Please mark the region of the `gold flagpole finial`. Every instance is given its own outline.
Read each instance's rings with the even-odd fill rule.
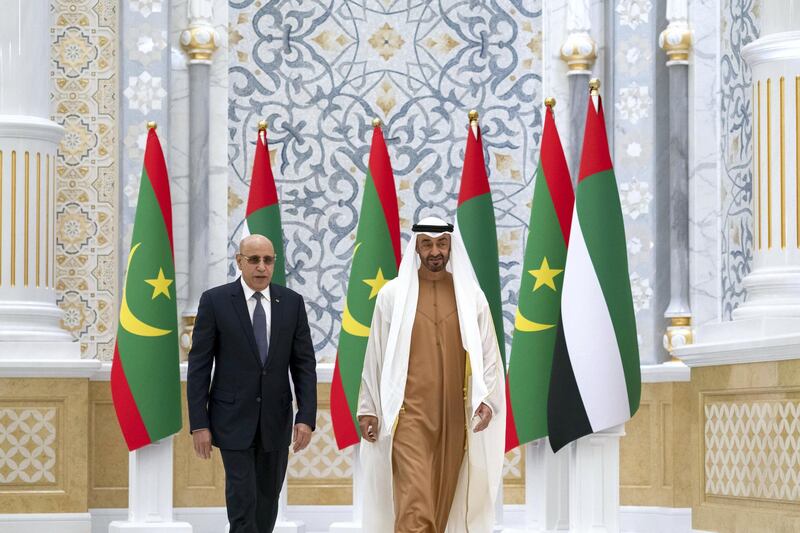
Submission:
[[[556,99],[553,97],[547,97],[544,102],[546,107],[551,108],[551,109],[555,107],[556,103]]]
[[[593,96],[598,96],[601,83],[599,78],[593,78],[589,81],[590,95]]]
[[[478,121],[479,115],[478,111],[474,109],[473,109],[468,112],[468,116],[470,123],[471,124]]]
[[[382,125],[382,121],[380,118],[376,117],[374,119],[373,117],[372,123],[373,127],[381,127]]]
[[[157,123],[154,121],[148,121],[147,124],[147,128],[148,130],[153,129],[157,129]]]
[[[266,131],[267,127],[267,122],[266,120],[262,120],[258,122],[258,131]]]

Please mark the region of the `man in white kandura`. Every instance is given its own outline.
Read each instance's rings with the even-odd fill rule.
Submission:
[[[364,478],[364,530],[377,533],[489,533],[493,528],[495,504],[502,475],[505,427],[505,392],[501,359],[489,306],[478,284],[460,234],[441,219],[429,217],[415,224],[396,279],[388,282],[378,294],[367,347],[357,414],[362,437],[360,456]]]

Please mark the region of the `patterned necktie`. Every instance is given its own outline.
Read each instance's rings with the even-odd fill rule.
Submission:
[[[253,330],[262,366],[266,364],[269,343],[268,342],[265,311],[261,302],[263,295],[261,292],[255,292],[253,296],[256,300],[256,304],[253,316]]]

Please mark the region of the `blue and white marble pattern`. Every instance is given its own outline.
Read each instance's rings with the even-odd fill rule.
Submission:
[[[753,164],[752,82],[750,69],[741,56],[741,51],[744,46],[758,37],[758,0],[721,0],[721,56],[720,60],[722,181],[721,218],[721,315],[724,320],[730,320],[733,310],[744,301],[745,291],[742,282],[751,269],[753,242],[752,182]]]
[[[271,156],[282,206],[289,286],[305,294],[315,346],[320,361],[331,362],[334,358],[368,158],[372,117],[381,117],[399,192],[401,226],[406,240],[412,220],[432,213],[453,219],[467,133],[467,110],[478,108],[497,221],[507,342],[513,329],[523,243],[525,239],[542,122],[542,27],[541,0],[501,0],[439,3],[391,0],[292,2],[285,1],[243,0],[229,2],[229,73],[228,144],[229,278],[237,275],[231,259],[240,234],[251,171],[256,123],[268,119]]]

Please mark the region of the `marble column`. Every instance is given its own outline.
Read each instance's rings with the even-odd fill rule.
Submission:
[[[762,4],[763,22],[762,37],[743,48],[742,55],[752,70],[754,150],[753,191],[754,234],[753,269],[743,282],[748,292],[745,302],[733,312],[734,319],[770,317],[783,318],[800,318],[800,211],[798,207],[800,195],[800,59],[800,6],[797,2],[775,0]]]
[[[220,38],[213,26],[213,4],[211,0],[190,0],[188,4],[189,27],[181,33],[180,42],[188,57],[189,85],[189,228],[188,245],[189,259],[187,304],[182,313],[181,342],[182,355],[184,359],[191,344],[191,334],[201,294],[208,288],[209,227],[208,222],[209,204],[209,131],[210,115],[209,100],[211,59]]]
[[[0,21],[0,359],[11,359],[23,353],[25,359],[80,358],[80,349],[69,333],[60,327],[62,313],[56,304],[55,253],[55,219],[56,155],[63,128],[50,120],[49,70],[50,44],[49,18],[41,15],[49,10],[46,0],[31,1],[6,3]]]
[[[668,0],[666,14],[669,26],[659,35],[659,46],[666,51],[669,80],[669,176],[670,264],[670,300],[664,316],[671,321],[664,335],[664,348],[671,352],[674,347],[692,343],[690,296],[689,245],[689,204],[688,193],[689,177],[688,158],[689,60],[692,38],[688,23],[688,0]]]
[[[597,56],[597,46],[590,34],[591,28],[589,0],[568,0],[566,14],[567,18],[566,27],[568,35],[560,50],[561,59],[567,64],[568,71],[570,99],[567,107],[569,115],[569,130],[568,154],[565,154],[569,165],[574,187],[577,182],[585,118],[586,114],[588,83],[591,76],[591,70]]]
[[[734,310],[732,321],[713,323],[694,329],[695,344],[675,347],[674,354],[690,366],[728,364],[793,359],[800,357],[800,190],[800,43],[800,4],[787,0],[771,0],[762,4],[762,36],[742,49],[742,56],[752,70],[752,94],[753,166],[752,176],[754,240],[752,269],[743,282],[747,292],[744,303]]]

